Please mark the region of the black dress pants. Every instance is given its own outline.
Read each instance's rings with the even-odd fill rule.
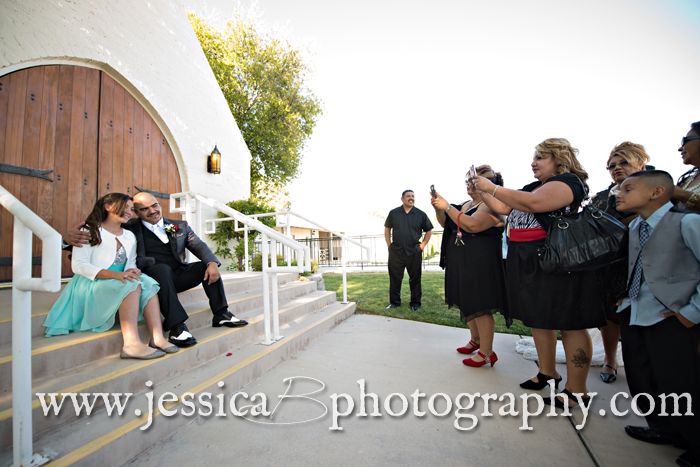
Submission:
[[[400,293],[404,273],[404,269],[408,271],[411,295],[410,304],[420,306],[421,304],[422,290],[421,286],[422,256],[420,252],[410,255],[406,255],[402,250],[391,246],[389,250],[388,269],[390,281],[390,294],[389,292],[390,303],[398,306],[402,303]]]
[[[185,265],[180,265],[174,268],[167,264],[161,263],[146,267],[142,271],[158,282],[160,286],[158,294],[161,312],[164,318],[163,329],[167,331],[188,319],[188,315],[179,301],[177,293],[185,291],[202,284],[209,301],[210,307],[213,313],[220,313],[227,309],[227,303],[222,279],[210,285],[203,280],[207,265],[202,262],[195,262]]]
[[[700,327],[685,328],[675,317],[670,317],[652,326],[629,326],[629,309],[620,314],[622,347],[626,376],[632,396],[644,393],[654,397],[655,406],[651,414],[645,417],[649,427],[677,439],[683,440],[694,454],[700,454]],[[692,399],[692,415],[674,416],[661,416],[661,394],[678,394],[689,393]],[[647,397],[643,396],[637,399],[640,412],[645,413],[649,411],[650,403]],[[674,412],[673,397],[666,398],[666,413],[670,414]],[[687,405],[682,397],[679,404],[679,412],[685,414]]]

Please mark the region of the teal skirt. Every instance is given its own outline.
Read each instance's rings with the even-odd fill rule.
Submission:
[[[113,327],[118,310],[126,296],[134,291],[141,285],[141,291],[139,303],[139,321],[143,319],[143,310],[148,301],[159,291],[159,284],[149,276],[142,273],[138,282],[127,281],[123,282],[115,279],[101,279],[91,280],[83,276],[76,274],[70,281],[50,310],[43,325],[46,329],[46,336],[64,335],[76,331],[82,331],[103,332]],[[107,270],[123,272],[125,264],[112,264]]]

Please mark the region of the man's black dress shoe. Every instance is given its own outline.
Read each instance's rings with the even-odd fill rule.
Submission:
[[[212,320],[212,326],[215,327],[240,327],[245,326],[249,323],[245,320],[237,318],[229,311],[225,310],[224,312],[215,314]]]
[[[673,444],[677,441],[672,438],[649,427],[635,426],[629,426],[625,426],[625,432],[632,438],[645,442],[655,444]]]
[[[187,327],[184,323],[180,323],[172,328],[169,333],[168,341],[179,347],[187,347],[195,345],[197,342],[193,335],[189,331]]]
[[[399,305],[391,303],[385,307],[386,310],[395,309],[393,308],[397,308],[401,305]]]
[[[415,312],[419,310],[421,306],[422,305],[414,304],[410,306],[411,310]]]

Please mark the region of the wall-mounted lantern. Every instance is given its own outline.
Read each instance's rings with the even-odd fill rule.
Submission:
[[[215,174],[221,174],[221,155],[219,151],[217,146],[215,144],[215,148],[212,151],[208,156],[207,161],[207,169],[208,173]]]

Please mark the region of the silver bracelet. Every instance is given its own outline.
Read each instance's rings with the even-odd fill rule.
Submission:
[[[491,192],[491,196],[495,198],[496,193],[499,187],[499,185],[496,185],[492,193]]]

